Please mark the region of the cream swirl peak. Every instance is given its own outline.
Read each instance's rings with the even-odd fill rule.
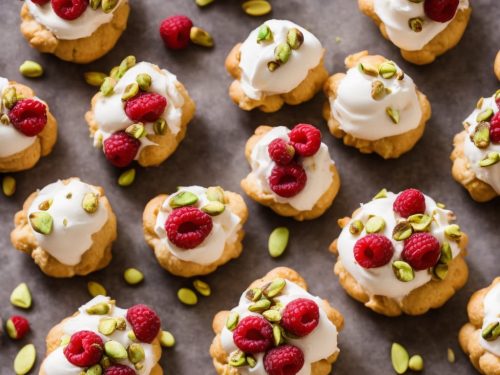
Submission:
[[[486,328],[490,327],[496,323],[500,325],[500,283],[496,283],[490,290],[486,295],[483,302],[484,310],[484,315],[483,324],[481,332],[485,332]],[[492,340],[485,339],[481,333],[480,335],[480,345],[485,349],[495,355],[500,357],[500,337],[493,338]]]

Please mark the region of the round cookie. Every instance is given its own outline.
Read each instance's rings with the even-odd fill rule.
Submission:
[[[254,281],[242,295],[238,306],[229,311],[221,311],[215,315],[212,326],[216,335],[210,348],[210,352],[217,374],[241,375],[250,373],[258,375],[265,375],[273,352],[294,346],[292,353],[299,357],[303,353],[303,360],[301,368],[294,371],[288,368],[290,374],[299,373],[305,375],[326,375],[331,373],[333,363],[337,360],[339,353],[337,342],[337,336],[343,325],[343,316],[326,301],[307,292],[307,285],[305,281],[295,270],[283,266],[272,270],[262,278]],[[266,349],[256,353],[244,353],[235,342],[234,335],[240,336],[245,322],[249,318],[258,319],[263,326],[263,331],[268,335],[271,324],[266,322],[261,314],[268,317],[276,315],[274,325],[275,338],[266,345]],[[289,323],[290,310],[286,308],[300,302],[303,309],[308,307],[307,314],[311,313],[310,318],[303,318],[310,325],[307,330]],[[257,310],[252,307],[258,299],[261,294],[260,304],[264,301],[272,301],[269,306],[270,310],[263,309]],[[295,336],[291,335],[291,330],[295,331]],[[253,369],[248,368],[252,363]]]
[[[160,265],[174,275],[186,277],[209,274],[232,259],[239,257],[243,249],[242,242],[244,235],[243,226],[248,217],[248,209],[242,197],[236,193],[225,191],[219,187],[210,187],[190,186],[180,187],[177,192],[171,195],[160,195],[154,198],[146,205],[143,215],[143,225],[145,240],[153,250]],[[196,242],[187,241],[184,237],[189,236],[199,236]],[[206,231],[199,235],[200,227],[204,230],[208,227]],[[180,215],[184,210],[189,213]],[[178,226],[168,230],[173,225]],[[189,224],[191,228],[186,229]]]
[[[325,82],[324,91],[327,97],[323,110],[323,116],[327,122],[332,135],[343,140],[344,144],[355,147],[363,153],[377,153],[385,159],[397,158],[402,154],[411,150],[422,136],[427,122],[432,114],[430,104],[425,95],[418,91],[412,79],[401,70],[394,62],[390,61],[379,55],[369,55],[366,50],[346,57],[345,64],[348,69],[347,74],[339,73],[333,75]]]
[[[323,59],[325,51],[317,38],[311,33],[295,23],[284,20],[268,20],[258,28],[252,31],[245,42],[235,45],[227,57],[225,64],[226,69],[234,79],[229,89],[229,97],[242,109],[248,111],[257,108],[264,112],[274,112],[279,110],[284,104],[297,105],[311,99],[321,88],[328,75]]]
[[[53,277],[71,277],[77,275],[85,275],[103,268],[108,265],[112,257],[111,251],[112,243],[116,238],[116,218],[102,188],[87,184],[75,177],[50,184],[38,191],[31,194],[24,203],[23,209],[16,214],[14,220],[15,227],[11,234],[11,242],[17,250],[29,254],[44,273]]]

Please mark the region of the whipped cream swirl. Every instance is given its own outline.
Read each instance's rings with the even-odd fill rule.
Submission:
[[[485,349],[495,355],[500,357],[500,337],[493,341],[488,341],[483,338],[480,332],[488,325],[495,322],[500,322],[500,283],[496,283],[490,290],[486,295],[483,302],[484,310],[484,314],[483,325],[481,331],[479,331],[479,337],[480,345]]]

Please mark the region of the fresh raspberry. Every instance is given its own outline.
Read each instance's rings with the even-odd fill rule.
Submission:
[[[115,364],[105,369],[104,374],[105,375],[136,375],[136,371],[129,367],[125,365],[119,364]]]
[[[127,115],[132,121],[139,122],[155,122],[162,115],[167,105],[167,101],[165,97],[157,93],[141,92],[132,98],[127,100],[125,106],[125,111]]]
[[[307,124],[297,124],[291,131],[289,135],[290,141],[294,147],[298,155],[305,157],[311,156],[315,154],[319,149],[321,144],[321,132],[315,127],[311,125]]]
[[[201,244],[210,233],[213,227],[213,222],[211,217],[197,208],[193,207],[182,207],[172,211],[165,223],[165,231],[166,229],[168,239],[177,246],[183,249],[192,249]]]
[[[425,0],[424,5],[424,11],[427,16],[434,21],[439,22],[447,22],[451,20],[454,16],[456,12],[459,5],[459,0]]]
[[[72,20],[76,19],[81,16],[88,6],[89,2],[88,0],[51,0],[51,4],[54,11],[57,15],[63,19],[68,20]]]
[[[403,260],[407,262],[416,270],[423,270],[434,266],[439,259],[441,253],[440,248],[440,243],[435,237],[428,233],[423,232],[421,233],[416,233],[410,236],[404,243],[404,248],[402,254]]]
[[[355,258],[358,264],[365,268],[373,268],[380,267],[388,263],[392,258],[394,251],[392,243],[386,236],[378,234],[369,234],[356,241],[353,251]]]
[[[493,143],[500,143],[500,111],[498,111],[492,118],[490,121],[490,138]]]
[[[156,312],[147,306],[142,304],[138,304],[128,309],[127,312],[126,318],[132,326],[134,334],[141,342],[150,343],[154,340],[156,336],[157,336],[161,326],[161,322]]]
[[[304,189],[307,181],[307,176],[303,167],[297,164],[292,164],[285,166],[275,165],[269,178],[269,183],[271,190],[279,196],[288,198],[296,195]]]
[[[140,141],[130,136],[125,131],[121,131],[113,134],[103,142],[105,156],[115,167],[125,167],[133,161],[141,145]]]
[[[15,315],[8,319],[6,326],[6,330],[8,335],[11,339],[18,340],[22,339],[29,331],[30,329],[29,321],[25,318],[21,316]]]
[[[274,162],[279,165],[286,165],[290,164],[294,157],[295,153],[295,149],[291,144],[280,138],[276,138],[268,146],[268,151],[269,155]]]
[[[395,200],[393,204],[393,210],[401,216],[405,218],[415,214],[422,214],[426,211],[426,206],[424,194],[420,191],[416,189],[406,189],[399,194]]]
[[[159,31],[164,43],[167,48],[175,50],[184,49],[188,47],[190,43],[190,31],[193,25],[192,21],[188,17],[181,15],[177,15],[166,18],[162,22]]]
[[[45,128],[47,121],[47,109],[44,103],[33,99],[24,99],[16,102],[12,109],[9,112],[9,117],[10,121],[17,130],[27,136],[35,136],[41,132]]]
[[[67,360],[72,364],[79,367],[90,367],[97,363],[101,360],[103,353],[103,341],[96,333],[86,330],[77,332],[72,335],[68,344],[64,349],[64,354]]]
[[[264,352],[272,346],[273,342],[273,331],[270,323],[260,316],[253,315],[246,317],[240,321],[233,333],[233,340],[236,346],[245,353],[255,353]]]
[[[298,337],[306,336],[316,328],[319,322],[319,307],[314,301],[304,298],[299,298],[287,304],[282,315],[281,326],[287,331]]]
[[[40,6],[42,6],[49,2],[51,0],[30,0],[33,1],[31,2]]]
[[[295,375],[300,371],[304,364],[304,356],[301,349],[292,345],[284,345],[274,348],[267,352],[264,358],[264,367],[268,375]]]

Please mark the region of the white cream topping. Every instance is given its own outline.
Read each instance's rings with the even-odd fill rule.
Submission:
[[[500,357],[500,337],[493,341],[488,341],[482,338],[481,333],[482,329],[487,328],[485,327],[491,323],[500,322],[500,283],[497,283],[486,295],[483,302],[484,310],[484,314],[483,325],[481,330],[479,334],[480,345],[485,349],[495,355]]]
[[[108,336],[102,335],[98,330],[99,321],[105,317],[126,318],[127,310],[114,306],[108,315],[90,315],[86,313],[87,309],[99,303],[109,303],[111,298],[103,296],[98,296],[79,308],[79,314],[71,318],[64,323],[62,329],[64,334],[70,336],[77,332],[84,330],[91,331],[95,333],[101,337],[104,343],[110,340],[117,341],[126,348],[132,343],[126,334],[133,329],[128,322],[125,330],[115,330],[114,333]],[[48,355],[43,364],[43,369],[46,374],[55,375],[80,375],[83,369],[72,364],[65,357],[63,347],[59,347]],[[145,353],[144,367],[140,370],[135,370],[137,374],[144,375],[150,374],[151,370],[156,364],[152,344],[141,343]],[[134,369],[134,365],[127,359],[118,362]]]
[[[384,24],[389,38],[396,46],[405,50],[412,51],[420,50],[438,34],[444,30],[453,19],[447,22],[437,22],[427,17],[424,11],[424,0],[418,3],[407,0],[374,0],[374,11]],[[411,29],[409,25],[409,19],[420,17],[423,21],[422,31],[416,32]],[[469,7],[469,0],[460,0],[458,11]]]
[[[241,85],[245,94],[252,99],[259,99],[263,96],[290,92],[295,88],[307,77],[309,70],[315,67],[319,64],[323,54],[322,45],[314,35],[300,26],[290,21],[273,19],[264,22],[273,32],[273,41],[257,43],[258,28],[252,31],[241,47],[240,53]],[[301,31],[305,40],[298,50],[293,50],[289,60],[273,72],[268,70],[268,63],[276,60],[274,50],[278,44],[287,42],[287,33],[291,28],[296,28]]]
[[[103,12],[101,8],[94,10],[89,6],[86,9],[79,17],[73,20],[66,20],[58,16],[53,9],[50,1],[43,5],[38,5],[29,0],[24,0],[28,7],[30,14],[34,17],[36,21],[44,26],[54,34],[58,39],[65,40],[74,40],[91,36],[101,25],[111,22],[113,17],[113,13],[125,0],[119,0],[115,8],[111,12],[107,13]]]
[[[490,108],[496,113],[500,110],[495,102],[494,95],[484,99],[480,109],[476,108],[463,122],[469,124],[468,132],[469,136],[465,137],[464,146],[464,154],[469,161],[469,165],[471,169],[475,174],[478,179],[487,183],[500,195],[500,162],[488,167],[480,167],[479,162],[487,157],[488,153],[493,152],[500,152],[500,144],[491,143],[487,148],[478,148],[470,138],[470,136],[474,134],[477,124],[476,118],[479,113],[485,109]]]
[[[48,185],[40,190],[28,210],[28,217],[31,213],[40,211],[39,204],[52,198],[53,202],[47,211],[53,219],[53,229],[49,235],[43,235],[32,230],[39,246],[63,264],[71,266],[78,264],[81,260],[82,255],[90,248],[93,242],[92,235],[101,229],[108,219],[108,212],[101,202],[96,212],[92,214],[87,213],[82,207],[82,201],[86,193],[100,194],[95,188],[77,179],[73,179],[67,184],[60,181]]]
[[[372,141],[404,133],[416,128],[421,120],[422,112],[418,98],[416,86],[411,78],[406,73],[401,81],[395,77],[386,80],[380,76],[376,77],[365,74],[356,66],[348,70],[346,75],[340,82],[336,98],[330,98],[330,103],[332,110],[332,115],[340,124],[341,129],[347,133],[357,138]],[[377,80],[382,82],[391,92],[378,101],[371,97],[372,83]],[[386,112],[387,107],[399,111],[400,117],[399,123],[395,125]]]
[[[362,287],[365,292],[371,296],[376,295],[385,296],[400,301],[412,291],[425,284],[431,280],[431,274],[426,270],[415,271],[415,277],[412,281],[406,282],[399,281],[395,276],[392,267],[392,263],[397,260],[401,260],[401,254],[403,250],[404,241],[397,241],[392,238],[392,232],[400,217],[392,208],[397,195],[393,193],[387,193],[387,198],[376,199],[362,205],[358,213],[351,220],[360,220],[365,223],[371,215],[382,217],[385,222],[385,229],[379,233],[385,236],[393,243],[394,253],[390,261],[382,267],[367,269],[359,265],[355,260],[353,250],[356,242],[367,234],[364,229],[359,235],[351,235],[348,224],[342,231],[338,240],[339,257],[344,267],[356,280]],[[429,232],[441,243],[446,242],[450,243],[453,258],[459,254],[460,250],[456,242],[447,240],[444,233],[445,228],[451,223],[452,211],[437,207],[436,201],[425,195],[426,214],[432,215],[433,219]]]
[[[238,232],[241,228],[241,220],[239,216],[231,212],[229,205],[226,204],[224,212],[216,216],[212,216],[213,223],[213,227],[210,233],[200,245],[193,249],[183,249],[178,247],[169,240],[165,228],[165,223],[173,209],[170,205],[171,199],[181,192],[190,192],[198,196],[198,201],[195,205],[200,208],[209,203],[206,193],[207,189],[199,186],[191,186],[187,187],[180,187],[178,192],[168,197],[162,205],[158,214],[155,226],[155,232],[161,240],[161,246],[178,258],[182,260],[204,265],[210,264],[218,260],[223,253],[226,244],[231,244],[237,241],[238,236]]]
[[[268,146],[274,139],[279,138],[289,141],[289,136],[290,130],[283,126],[275,127],[261,138],[252,151],[250,165],[252,170],[249,177],[255,180],[260,190],[267,194],[272,194],[277,202],[282,203],[287,203],[296,209],[303,211],[312,209],[320,198],[330,186],[333,178],[331,167],[334,163],[330,157],[328,148],[323,142],[317,153],[310,157],[301,158],[301,164],[305,171],[307,176],[307,181],[303,190],[296,195],[290,198],[281,197],[271,191],[268,180],[276,163],[270,158],[268,151]]]
[[[16,129],[10,122],[8,124],[4,124],[0,123],[0,158],[8,157],[24,150],[31,146],[35,142],[37,138],[36,136],[30,137],[23,134]],[[0,97],[2,97],[4,90],[9,86],[9,82],[6,78],[0,77]],[[7,110],[2,107],[2,111],[0,114],[0,117],[3,113],[8,114]]]
[[[184,99],[182,95],[176,87],[177,80],[176,76],[164,69],[160,70],[156,65],[146,62],[140,62],[128,70],[115,86],[113,95],[105,96],[101,95],[96,102],[94,110],[94,118],[100,129],[94,134],[94,145],[101,147],[100,142],[106,139],[116,132],[125,129],[134,123],[126,114],[124,108],[124,103],[121,98],[127,86],[136,81],[137,75],[145,73],[151,76],[152,80],[151,88],[147,92],[153,92],[164,96],[167,100],[167,105],[164,112],[160,117],[165,119],[168,128],[172,134],[176,135],[181,130],[182,108],[184,104]],[[140,138],[141,146],[135,158],[137,160],[139,157],[142,149],[148,146],[157,145],[146,137]],[[148,134],[154,134],[153,123],[149,122],[144,124]]]
[[[337,328],[328,318],[326,313],[322,307],[324,302],[318,297],[312,295],[296,284],[287,280],[286,285],[282,292],[275,300],[279,301],[284,305],[280,311],[282,313],[287,304],[296,299],[300,298],[304,298],[312,300],[318,304],[320,316],[318,325],[313,331],[306,336],[296,339],[288,339],[288,343],[301,349],[304,355],[304,365],[297,375],[311,375],[311,364],[320,360],[324,359],[337,352],[339,349],[337,345]],[[238,368],[239,372],[243,375],[251,374],[254,375],[267,375],[263,364],[264,352],[254,356],[257,362],[256,366],[253,369],[247,366]],[[238,306],[230,310],[238,313],[240,320],[251,315],[259,315],[259,314],[248,311],[248,307],[253,303],[247,299],[244,292],[241,296]],[[229,354],[237,349],[233,339],[233,333],[224,326],[221,335],[221,342],[225,351]]]

